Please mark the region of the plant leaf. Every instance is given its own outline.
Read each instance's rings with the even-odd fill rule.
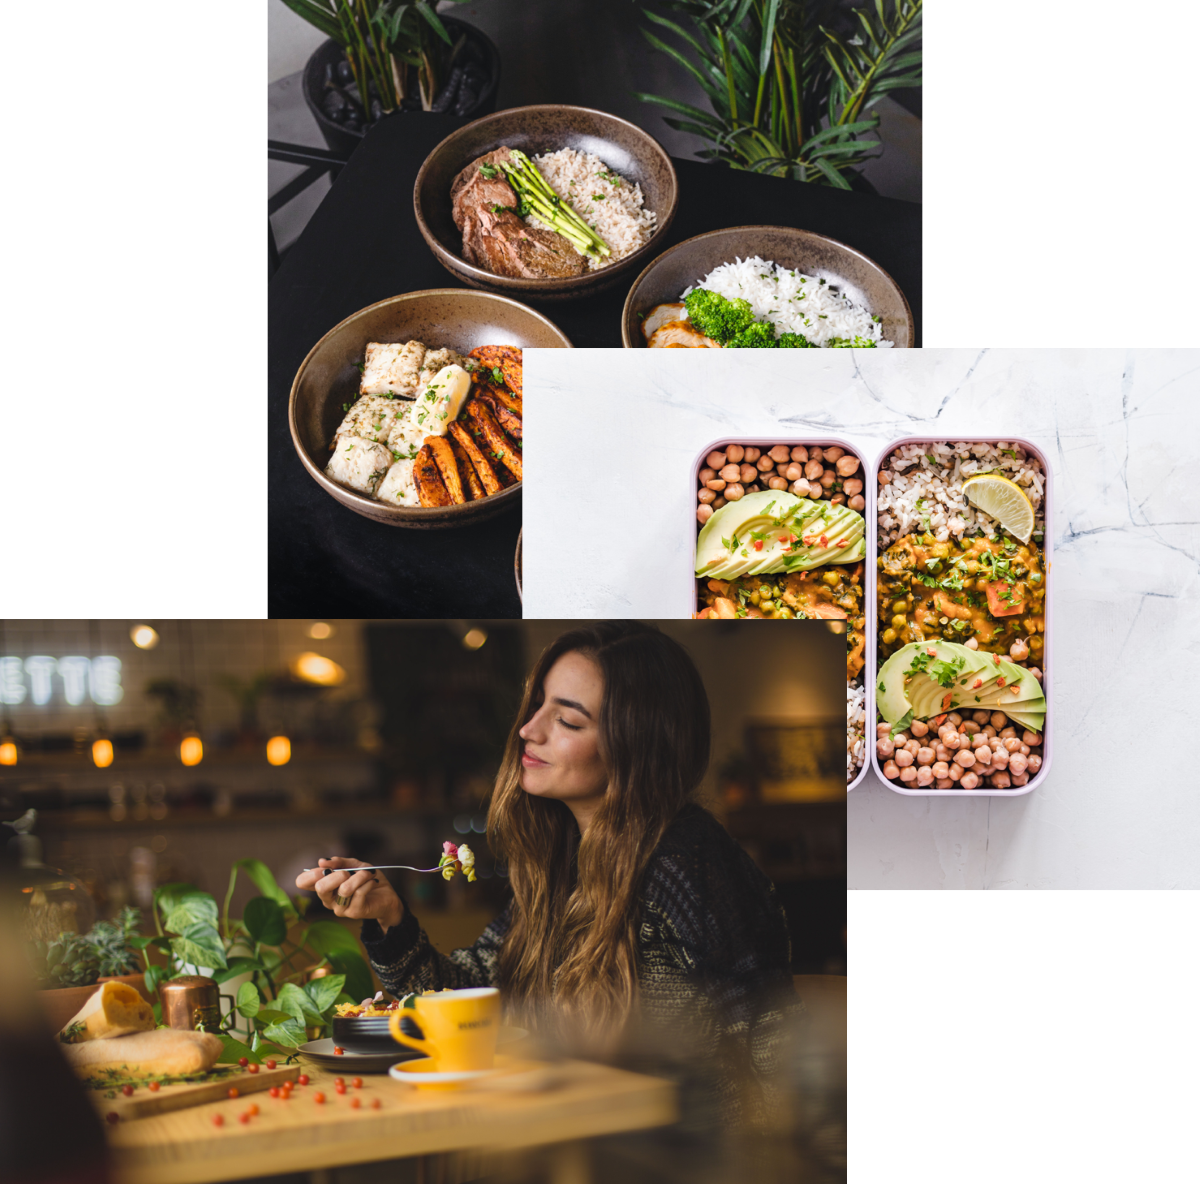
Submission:
[[[447,44],[452,44],[449,34],[431,6],[425,0],[421,0],[413,6],[425,19],[443,41]]]
[[[284,1021],[273,1024],[262,1030],[262,1037],[285,1047],[295,1048],[307,1042],[307,1034],[305,1026],[300,1020],[290,1018]]]
[[[271,1006],[261,1007],[255,1018],[256,1023],[260,1026],[265,1026],[274,1023],[283,1022],[289,1019],[294,1018],[287,1011],[278,1010]]]
[[[205,923],[216,927],[218,918],[216,900],[209,894],[194,890],[176,896],[166,911],[163,923],[165,928],[173,932],[180,933],[189,925],[195,923]]]
[[[317,953],[328,958],[331,966],[336,972],[345,975],[345,989],[356,1001],[374,994],[376,990],[369,967],[364,958],[357,941],[351,933],[336,922],[322,921],[311,924],[305,934],[304,942]]]
[[[758,65],[759,76],[767,72],[771,63],[775,34],[775,26],[779,8],[780,0],[768,0],[764,14]]]
[[[217,972],[212,976],[215,982],[221,984],[231,979],[247,973],[252,973],[263,969],[261,963],[255,959],[244,956],[236,956],[228,959],[226,968]]]
[[[171,949],[177,958],[196,967],[225,968],[227,963],[224,947],[219,934],[214,926],[198,922],[187,926],[178,936],[171,939]]]
[[[168,951],[170,947],[169,939],[165,937],[133,935],[126,939],[128,946],[137,949],[145,949],[151,946],[164,952]]]
[[[143,977],[145,986],[148,993],[152,994],[156,993],[161,982],[168,978],[168,972],[166,968],[158,965],[152,965],[147,968]]]
[[[324,1020],[328,1011],[335,1005],[341,993],[346,980],[345,974],[330,974],[313,980],[305,984],[303,989],[309,997],[315,1010]]]
[[[217,1063],[225,1063],[236,1064],[242,1056],[252,1063],[261,1063],[263,1059],[252,1047],[226,1034],[220,1033],[215,1033],[221,1039],[223,1047],[221,1052],[217,1057]]]
[[[267,896],[257,896],[248,901],[243,914],[243,922],[251,936],[255,941],[265,945],[278,946],[287,938],[287,926],[283,910],[277,901]]]
[[[262,861],[255,859],[244,859],[236,862],[233,866],[245,872],[262,895],[275,901],[280,905],[290,925],[296,918],[295,909],[289,897],[279,885],[270,870]]]
[[[252,1018],[261,1010],[262,1004],[258,989],[253,982],[247,981],[241,985],[236,995],[235,1006],[238,1013],[245,1018]]]
[[[274,1003],[275,1007],[287,1013],[305,1025],[323,1023],[323,1018],[308,995],[299,987],[292,983],[287,983],[280,990]]]

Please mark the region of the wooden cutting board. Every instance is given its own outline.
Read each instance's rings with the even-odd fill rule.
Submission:
[[[132,1095],[127,1097],[119,1090],[89,1090],[94,1104],[103,1117],[115,1112],[120,1122],[152,1116],[228,1098],[230,1089],[236,1088],[240,1097],[263,1091],[287,1081],[295,1081],[301,1070],[299,1063],[270,1070],[264,1067],[252,1074],[235,1066],[218,1066],[209,1075],[209,1080],[162,1085],[157,1091],[151,1091],[146,1084],[138,1085]]]

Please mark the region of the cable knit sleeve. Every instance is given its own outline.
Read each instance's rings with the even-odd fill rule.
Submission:
[[[363,922],[361,937],[373,967],[385,989],[391,994],[398,997],[411,992],[497,985],[499,955],[510,924],[511,902],[472,946],[452,951],[449,955],[442,955],[435,950],[406,901],[403,919],[385,933],[375,920]]]

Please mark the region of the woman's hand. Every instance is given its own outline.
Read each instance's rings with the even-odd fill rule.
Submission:
[[[375,919],[385,931],[399,923],[403,916],[403,903],[382,873],[372,871],[354,872],[355,868],[370,866],[356,859],[336,857],[318,860],[320,869],[330,869],[324,875],[318,870],[303,872],[296,879],[296,888],[316,892],[323,905],[337,916],[358,920]]]

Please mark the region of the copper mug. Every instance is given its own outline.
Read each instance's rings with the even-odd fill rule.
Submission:
[[[162,1003],[162,1017],[165,1024],[173,1029],[190,1030],[201,1029],[215,1033],[221,1031],[220,999],[229,999],[232,1012],[234,1001],[231,996],[220,993],[218,985],[212,978],[198,975],[186,975],[161,984],[159,992]]]

